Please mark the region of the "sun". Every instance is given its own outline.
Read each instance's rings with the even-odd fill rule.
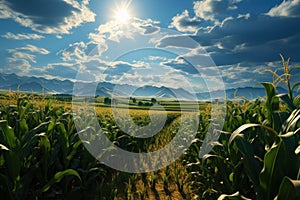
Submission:
[[[113,15],[112,16],[115,22],[119,24],[129,24],[132,17],[131,9],[130,9],[132,1],[133,0],[120,0],[115,6],[113,11]]]
[[[121,8],[117,8],[114,13],[114,17],[116,21],[117,22],[121,24],[127,24],[129,21],[131,17],[130,13],[128,9],[129,8],[123,7],[119,7]]]

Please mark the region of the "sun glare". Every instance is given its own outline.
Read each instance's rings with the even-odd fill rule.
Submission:
[[[130,19],[130,14],[127,8],[123,7],[122,8],[118,8],[115,12],[115,20],[119,23],[124,24],[128,23],[128,22]]]
[[[129,24],[131,18],[132,18],[131,14],[132,14],[130,9],[131,1],[133,0],[121,0],[123,1],[119,1],[119,3],[115,5],[115,7],[113,11],[113,16],[112,16],[117,23],[122,24]]]

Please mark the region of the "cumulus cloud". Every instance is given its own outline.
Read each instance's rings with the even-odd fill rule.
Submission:
[[[14,61],[21,60],[26,60],[31,62],[36,63],[36,59],[35,61],[36,56],[31,53],[33,53],[37,54],[46,55],[50,53],[49,51],[43,48],[40,48],[33,45],[27,45],[24,47],[19,47],[14,49],[10,49],[6,50],[13,56],[8,58],[9,63],[16,62]]]
[[[217,65],[230,65],[242,62],[270,62],[278,59],[278,55],[281,53],[293,58],[296,61],[300,61],[299,49],[300,41],[300,26],[298,25],[300,18],[296,17],[273,17],[266,15],[245,15],[235,18],[231,17],[226,19],[221,23],[215,26],[208,31],[203,29],[198,30],[196,34],[189,36],[194,40],[202,47],[205,49]],[[181,47],[184,45],[187,47],[194,49],[198,47],[183,42],[185,36],[179,35],[177,36],[167,36],[163,38],[158,42],[159,46],[177,46]],[[199,56],[199,53],[194,56]],[[192,41],[191,44],[195,44]]]
[[[68,34],[72,28],[80,26],[82,23],[95,21],[95,15],[88,7],[88,1],[81,2],[74,0],[38,0],[40,1],[32,0],[23,1],[13,0],[2,0],[0,3],[0,18],[10,18],[25,27],[28,27],[35,31],[42,33],[53,34]]]
[[[77,59],[81,59],[86,56],[86,52],[85,51],[87,47],[87,45],[83,42],[76,42],[78,43],[69,44],[69,47],[58,52],[57,54],[59,55],[61,54],[63,62],[64,61],[73,61]]]
[[[300,0],[286,0],[288,1],[283,1],[280,5],[276,6],[271,9],[270,10],[267,14],[268,15],[274,17],[279,17],[277,16],[284,17],[300,17]]]
[[[175,28],[179,31],[184,32],[194,32],[197,30],[201,23],[201,21],[200,19],[196,17],[190,18],[189,13],[186,9],[184,12],[179,15],[180,14],[178,14],[172,18],[172,22],[170,26],[170,28]]]
[[[160,48],[173,47],[184,48],[193,49],[199,47],[199,44],[188,35],[167,35],[163,37],[158,41],[157,40],[156,47]]]
[[[196,15],[197,16],[205,20],[210,20],[215,22],[218,23],[220,18],[222,20],[231,15],[230,10],[235,10],[238,8],[237,5],[242,0],[204,0],[200,1],[196,1],[194,4],[194,11]]]
[[[132,73],[133,65],[132,65],[128,63],[122,62],[118,62],[120,63],[115,63],[114,65],[107,68],[107,69],[102,73],[107,74],[111,76],[118,77],[122,76],[126,73],[130,74]]]
[[[11,56],[7,58],[8,67],[5,71],[9,72],[14,70],[18,73],[22,73],[23,74],[29,72],[31,65],[31,63],[37,63],[36,58],[36,54],[45,55],[49,54],[50,52],[46,49],[37,47],[33,45],[26,45],[26,46],[13,49],[9,49],[7,50],[10,55],[11,53]]]
[[[96,43],[100,44],[98,43],[104,44],[107,39],[116,42],[120,42],[120,39],[134,39],[134,38],[136,34],[149,35],[159,32],[160,28],[159,25],[158,27],[159,22],[151,19],[143,20],[136,18],[132,18],[128,24],[122,24],[114,20],[108,22],[99,26],[96,33],[91,33],[89,34],[89,38]]]
[[[278,73],[281,73],[281,67],[279,67],[283,64],[279,61],[278,61],[273,62],[251,63],[246,62],[230,65],[220,66],[219,69],[221,71],[224,82],[225,83],[227,88],[234,88],[252,86],[256,86],[260,82],[272,81],[272,74],[265,71],[268,69],[273,70],[277,70]],[[295,74],[294,79],[295,80],[297,80],[298,74]]]
[[[201,46],[208,47],[208,51],[210,51],[212,57],[218,65],[233,64],[244,61],[261,62],[277,60],[279,52],[299,60],[299,54],[297,50],[299,48],[300,40],[299,31],[300,33],[300,27],[297,25],[300,18],[277,18],[264,15],[259,16],[252,16],[248,18],[239,18],[226,20],[220,25],[215,27],[209,32],[198,32],[196,37],[194,39],[198,41]]]
[[[143,62],[132,63],[121,61],[114,61],[116,62],[106,63],[109,64],[103,73],[112,76],[119,77],[124,75],[125,74],[135,74],[137,70],[139,70],[144,69],[148,67],[148,64]]]
[[[161,64],[172,67],[173,68],[189,74],[197,74],[199,73],[195,67],[183,58],[182,57],[178,57],[175,59],[170,59],[170,60],[166,62],[162,62]]]
[[[234,15],[226,14],[224,11],[237,8],[229,5],[237,5],[240,1],[214,1],[205,0],[200,2],[196,2],[194,7],[197,17],[207,20],[211,20],[215,25],[210,27],[206,21],[203,25],[195,25],[196,33],[188,35],[167,35],[157,42],[157,47],[182,47],[189,48],[190,52],[179,56],[175,59],[170,59],[163,64],[194,76],[198,75],[196,69],[203,75],[209,79],[214,77],[216,70],[221,71],[224,81],[228,87],[237,87],[253,85],[258,82],[264,81],[268,78],[272,80],[270,75],[262,72],[267,69],[276,69],[280,68],[280,63],[274,66],[269,64],[280,60],[279,54],[281,53],[291,58],[294,63],[300,63],[300,57],[299,49],[300,43],[300,28],[297,24],[300,22],[299,0],[293,1],[284,1],[279,5],[271,9],[267,14],[263,13],[258,15],[249,13],[241,14],[237,11]],[[192,39],[200,46],[187,45],[183,39],[188,37]],[[185,60],[200,64],[193,68]],[[209,67],[210,59],[216,63],[217,67]],[[216,19],[223,19],[220,22]],[[186,17],[190,16],[183,13]],[[205,29],[204,25],[208,26]],[[206,51],[201,50],[202,48]]]
[[[144,29],[144,30],[143,34],[147,35],[156,33],[161,29],[157,26],[153,26],[152,24],[148,24],[146,25],[140,25],[140,28],[143,29]]]
[[[52,64],[47,64],[47,65],[41,68],[32,68],[30,69],[30,73],[33,74],[37,76],[41,76],[45,74],[50,78],[68,79],[72,79],[71,80],[76,78],[78,68],[76,65],[68,63],[50,63]]]
[[[24,33],[15,34],[10,32],[8,32],[4,35],[1,36],[7,39],[20,40],[36,40],[43,39],[44,37],[44,36],[36,34],[32,34]]]
[[[30,70],[31,65],[29,61],[26,59],[16,59],[12,57],[7,59],[8,67],[4,68],[0,68],[1,72],[6,73],[15,73],[19,75],[28,75],[28,73]]]
[[[115,20],[112,20],[100,25],[96,31],[90,33],[88,42],[81,41],[69,44],[68,46],[57,53],[63,62],[67,62],[79,65],[82,71],[87,74],[95,80],[118,81],[123,74],[127,74],[135,73],[138,68],[146,68],[148,64],[133,60],[131,63],[116,61],[115,60],[118,55],[122,55],[131,49],[143,48],[146,43],[149,47],[149,39],[160,32],[159,22],[154,20],[148,19],[144,20],[132,17],[130,23],[126,24],[120,23]],[[141,36],[145,39],[140,40]],[[150,42],[152,47],[155,45]],[[132,46],[136,45],[136,47]]]

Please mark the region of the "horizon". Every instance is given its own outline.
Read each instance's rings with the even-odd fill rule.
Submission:
[[[97,83],[99,82],[79,83],[80,84],[67,80],[69,84],[64,84],[58,80],[32,77],[26,77],[23,81],[21,76],[18,83],[11,81],[10,77],[4,77],[10,79],[9,83],[0,85],[0,91],[18,91],[26,93],[44,94],[51,95],[86,96],[120,98],[128,98],[132,97],[139,98],[155,98],[167,100],[174,99],[189,101],[214,101],[215,99],[222,100],[226,99],[231,100],[238,98],[256,99],[266,96],[265,89],[262,85],[258,84],[254,86],[243,86],[235,88],[229,88],[222,90],[199,91],[189,92],[182,88],[173,88],[162,86],[158,86],[146,85],[138,87],[130,86],[132,85],[120,84],[120,85],[107,82]],[[278,85],[277,90],[278,94],[287,94],[287,89]],[[3,76],[0,72],[0,80]],[[4,75],[8,76],[10,75],[6,74]],[[297,94],[296,90],[294,93]],[[30,79],[34,78],[34,80]]]

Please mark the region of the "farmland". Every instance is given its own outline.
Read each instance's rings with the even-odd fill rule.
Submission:
[[[87,150],[79,135],[84,133],[77,131],[74,121],[71,102],[40,95],[29,94],[18,92],[1,92],[0,103],[0,195],[2,199],[219,199],[299,199],[300,171],[300,142],[299,138],[300,126],[300,97],[297,91],[298,84],[291,85],[290,81],[292,68],[288,68],[287,64],[284,60],[285,73],[281,76],[274,73],[275,81],[271,83],[267,82],[261,83],[265,89],[267,94],[265,98],[250,100],[246,99],[226,102],[227,111],[223,128],[219,130],[220,136],[212,151],[200,158],[199,153],[212,116],[210,115],[211,103],[199,102],[199,124],[196,136],[189,148],[185,150],[184,154],[172,164],[159,170],[145,173],[126,173],[108,167],[93,157]],[[125,133],[117,126],[110,107],[104,104],[104,97],[98,97],[94,104],[98,122],[108,139],[121,148],[133,152],[150,152],[162,148],[173,139],[183,117],[179,105],[176,101],[168,100],[157,100],[167,111],[167,119],[163,128],[155,136],[146,139],[136,138]],[[130,116],[137,125],[145,126],[150,123],[149,112],[150,106],[146,106],[147,99],[139,99],[145,103],[139,106],[133,103],[129,106]],[[276,87],[280,82],[286,85],[289,93],[284,95],[277,95]],[[107,153],[113,152],[112,148],[107,148]],[[155,114],[159,116],[161,111],[157,110]]]

